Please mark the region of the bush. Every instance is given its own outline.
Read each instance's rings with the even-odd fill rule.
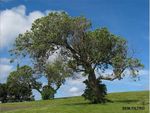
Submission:
[[[106,93],[107,95],[107,90],[105,84],[102,84],[100,80],[98,80],[97,78],[95,87],[92,87],[91,83],[87,80],[84,81],[85,85],[86,83],[86,88],[83,95],[82,96],[86,99],[91,101],[91,102],[96,104],[97,103],[104,103],[108,100],[105,98]]]
[[[43,100],[52,99],[54,98],[55,90],[51,87],[46,85],[46,86],[43,87],[42,94],[42,98]]]

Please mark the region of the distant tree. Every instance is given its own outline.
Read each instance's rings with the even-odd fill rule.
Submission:
[[[3,103],[7,102],[7,84],[5,83],[1,84],[3,83],[0,83],[0,101]]]
[[[47,78],[48,82],[48,86],[55,86],[55,90],[56,92],[65,81],[65,79],[67,76],[68,78],[71,73],[70,69],[68,68],[66,63],[64,63],[62,58],[59,56],[52,62],[54,63],[47,63],[45,69],[45,75]]]
[[[91,30],[91,22],[84,17],[72,17],[67,14],[63,12],[61,13],[50,13],[49,15],[36,20],[32,25],[31,31],[27,31],[23,34],[21,34],[16,38],[15,45],[14,43],[15,48],[11,50],[12,55],[18,56],[22,55],[23,56],[29,55],[33,60],[35,65],[35,69],[43,74],[45,71],[46,63],[50,55],[51,55],[56,51],[60,50],[60,55],[66,60],[63,62],[67,63],[67,67],[71,68],[73,72],[82,72],[84,76],[88,76],[88,78],[85,83],[86,83],[87,87],[84,94],[83,94],[85,98],[90,100],[93,103],[103,103],[106,101],[105,97],[106,93],[106,89],[101,83],[102,80],[108,80],[112,81],[116,79],[121,79],[125,76],[124,72],[127,70],[129,71],[131,76],[136,77],[138,74],[138,70],[143,67],[139,60],[129,55],[128,50],[127,41],[121,37],[115,35],[111,33],[105,28],[98,29],[94,30]],[[108,69],[112,70],[112,74],[105,74],[105,71]],[[97,78],[96,76],[99,72],[99,76]]]
[[[38,89],[38,91],[40,86],[41,88],[41,84],[36,81],[36,78],[33,77],[33,71],[31,67],[24,65],[26,66],[21,67],[17,67],[19,68],[15,71],[11,72],[7,80],[8,90],[9,101],[28,101],[33,100],[32,91],[32,89]]]
[[[49,62],[46,64],[44,74],[47,79],[48,82],[47,85],[43,86],[41,93],[42,97],[42,99],[46,100],[47,99],[53,99],[55,94],[60,87],[65,81],[65,78],[68,77],[69,77],[70,73],[69,69],[67,67],[66,69],[66,64],[64,63],[62,58],[59,56],[57,56],[55,60],[53,62]]]

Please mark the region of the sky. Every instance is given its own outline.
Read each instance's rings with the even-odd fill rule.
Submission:
[[[149,70],[149,13],[148,0],[0,0],[0,82],[2,83],[6,82],[6,80],[10,72],[16,69],[16,64],[10,64],[9,61],[11,57],[10,56],[8,51],[12,48],[13,43],[15,39],[19,33],[23,33],[27,30],[30,30],[32,22],[36,19],[45,16],[50,12],[57,11],[63,11],[67,12],[70,16],[84,16],[89,19],[92,23],[92,29],[103,27],[108,27],[109,31],[117,35],[125,38],[128,42],[129,47],[135,51],[134,57],[139,58],[145,67],[139,72],[140,80],[135,82],[129,76],[125,77],[122,81],[116,80],[112,82],[108,81],[102,81],[107,85],[107,89],[108,93],[113,92],[133,91],[148,90]],[[86,86],[81,82],[87,78],[81,77],[78,79],[74,79],[68,78],[63,86],[62,85],[55,96],[58,97],[77,96],[82,94]],[[36,99],[40,99],[39,93],[34,90],[33,92]],[[46,80],[44,77],[40,80],[46,85]],[[22,64],[29,64],[31,63],[28,59]]]

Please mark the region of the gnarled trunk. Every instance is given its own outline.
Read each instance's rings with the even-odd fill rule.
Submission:
[[[106,101],[105,94],[106,96],[106,88],[104,84],[101,84],[101,82],[98,78],[97,80],[94,70],[93,70],[89,72],[88,80],[84,81],[85,85],[86,83],[86,88],[84,93],[83,96],[86,97],[84,98],[89,100],[93,103],[105,103]]]

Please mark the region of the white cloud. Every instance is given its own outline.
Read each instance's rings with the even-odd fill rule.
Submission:
[[[69,89],[69,91],[71,94],[71,96],[78,96],[82,94],[83,93],[82,89],[81,91],[79,87],[73,87]]]
[[[28,17],[28,21],[31,23],[38,18],[42,17],[47,13],[43,13],[39,11],[33,11],[35,12],[31,12]]]
[[[0,58],[0,64],[9,64],[10,63],[10,59],[6,58]]]
[[[80,90],[76,87],[72,87],[69,91],[72,93],[78,92]]]
[[[7,47],[13,43],[15,39],[18,35],[18,34],[23,33],[27,30],[29,30],[31,27],[33,21],[38,18],[42,17],[46,15],[50,12],[60,12],[58,11],[46,10],[45,12],[37,11],[30,12],[29,14],[26,14],[26,7],[24,5],[20,5],[20,6],[12,8],[13,9],[8,9],[0,11],[0,48],[2,48]]]
[[[149,71],[147,70],[140,70],[139,73],[139,75],[148,75],[149,73]]]
[[[13,70],[13,66],[5,64],[0,64],[0,83],[2,83],[6,82],[6,80],[10,72]]]
[[[77,96],[81,96],[83,93],[85,88],[85,84],[83,82],[87,77],[80,76],[82,75],[80,74],[76,75],[79,76],[77,79],[67,78],[65,84],[61,86],[56,95],[56,97],[66,97]]]
[[[2,83],[6,82],[6,80],[10,72],[13,71],[14,68],[13,67],[10,63],[9,61],[11,60],[7,58],[0,58],[0,83]]]
[[[0,22],[1,23],[0,26],[0,41],[1,39],[0,44],[0,48],[8,46],[10,44],[11,44],[19,33],[25,32],[25,30],[29,29],[30,24],[27,21],[24,17],[25,13],[25,7],[23,6],[18,6],[20,7],[16,7],[8,10],[9,9],[1,11]]]
[[[83,84],[83,80],[84,82],[87,78],[87,76],[82,76],[80,72],[80,75],[79,73],[74,76],[77,76],[77,78],[70,78],[66,79],[68,84],[74,85],[78,85],[81,84],[79,85]]]

